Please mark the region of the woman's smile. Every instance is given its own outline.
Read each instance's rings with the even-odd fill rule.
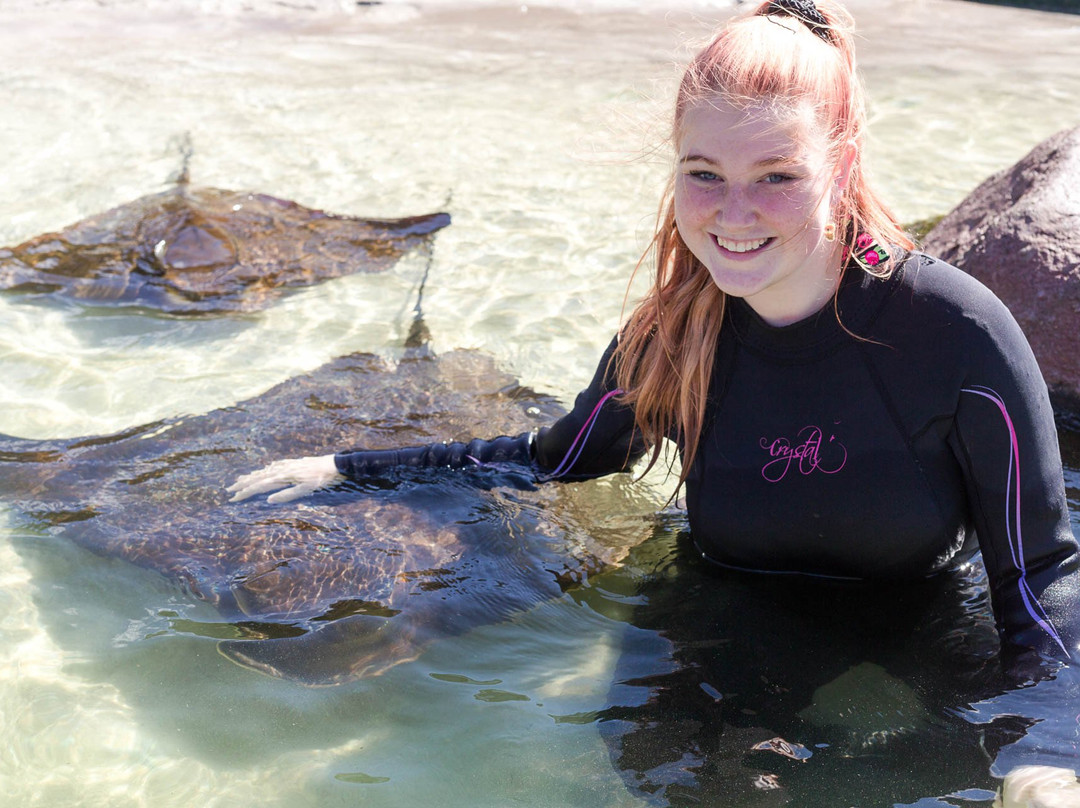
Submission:
[[[767,248],[774,240],[773,238],[765,238],[749,240],[742,240],[726,239],[714,234],[713,237],[716,244],[719,249],[737,255],[744,255],[755,254]]]

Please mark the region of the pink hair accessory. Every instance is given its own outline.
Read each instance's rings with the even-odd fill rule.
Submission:
[[[855,250],[853,258],[856,264],[866,271],[871,271],[876,267],[889,259],[889,253],[873,239],[871,235],[864,233],[858,236],[855,241]],[[845,260],[847,257],[848,250],[845,249]]]

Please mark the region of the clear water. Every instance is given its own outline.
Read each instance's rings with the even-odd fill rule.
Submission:
[[[627,279],[648,236],[668,159],[662,143],[665,103],[687,39],[702,39],[725,5],[655,6],[646,12],[603,2],[573,9],[549,5],[272,4],[116,2],[13,1],[0,7],[0,243],[11,244],[168,186],[185,134],[195,146],[191,179],[202,186],[258,190],[343,214],[395,216],[447,209],[455,223],[437,237],[430,268],[418,257],[385,276],[354,276],[290,295],[261,315],[198,321],[0,299],[1,433],[37,438],[100,434],[174,415],[203,413],[257,395],[275,383],[354,350],[400,352],[425,268],[424,311],[435,351],[481,348],[526,384],[571,400],[618,323]],[[945,645],[958,632],[974,637],[961,654],[963,686],[942,689],[951,657],[917,669],[903,642],[860,657],[843,636],[811,660],[776,652],[777,669],[806,665],[805,702],[744,681],[732,717],[715,711],[737,682],[687,678],[680,663],[707,670],[769,651],[739,636],[714,632],[716,654],[699,650],[681,621],[716,619],[710,610],[685,610],[672,596],[707,582],[678,549],[679,515],[652,517],[666,497],[660,480],[634,495],[593,483],[580,496],[593,513],[631,501],[630,515],[614,527],[643,542],[623,568],[592,579],[589,586],[430,646],[421,658],[369,680],[319,690],[265,677],[221,658],[212,638],[183,627],[219,623],[214,611],[155,574],[85,552],[62,539],[7,527],[0,534],[0,788],[10,805],[441,805],[618,806],[657,802],[772,805],[792,794],[799,805],[982,804],[990,789],[993,749],[1019,734],[1008,713],[1044,717],[1041,732],[1060,741],[1076,728],[1053,718],[1053,687],[983,701],[977,660],[988,633],[977,578],[957,585],[974,600],[945,604],[958,623],[930,634]],[[851,5],[863,28],[862,65],[872,93],[876,171],[904,219],[944,213],[990,172],[1006,167],[1051,133],[1080,122],[1080,24],[1078,18],[965,3],[858,0]],[[830,730],[811,710],[831,695],[809,686],[831,677],[853,692],[889,693],[895,717]],[[816,753],[804,764],[748,749],[753,729],[787,733]],[[695,779],[684,741],[727,726],[710,753],[715,768]],[[790,646],[803,630],[765,609],[753,633]],[[788,791],[722,788],[760,772],[777,772]],[[1070,505],[1080,515],[1080,455],[1067,456]],[[649,684],[668,687],[671,711],[649,714]],[[654,718],[659,734],[633,734],[632,728]]]

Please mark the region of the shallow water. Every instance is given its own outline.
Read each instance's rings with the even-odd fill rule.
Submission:
[[[705,5],[638,12],[599,2],[582,12],[534,5],[352,7],[313,1],[309,10],[269,3],[258,13],[218,3],[42,3],[25,1],[0,8],[0,146],[0,243],[10,244],[163,188],[180,166],[180,143],[190,134],[195,184],[267,192],[334,212],[393,217],[447,209],[455,223],[437,236],[432,257],[413,256],[388,275],[349,277],[286,296],[269,311],[243,317],[193,320],[0,298],[1,433],[39,438],[95,434],[232,404],[356,349],[399,355],[426,271],[423,308],[435,352],[471,346],[489,353],[525,383],[568,400],[585,382],[618,321],[627,278],[647,237],[664,169],[662,109],[686,37],[701,38],[725,7]],[[676,663],[723,666],[724,657],[687,649],[670,598],[700,581],[678,548],[679,515],[650,516],[665,500],[661,483],[637,494],[633,519],[599,518],[590,529],[653,533],[625,567],[504,620],[431,645],[420,658],[370,680],[320,690],[265,677],[220,657],[210,634],[222,620],[213,609],[157,575],[21,528],[0,532],[0,792],[19,805],[639,805],[643,782],[675,783],[655,799],[687,803],[746,771],[744,734],[728,730],[703,785],[658,749],[681,750],[675,721],[633,758],[624,755],[630,723],[646,713],[649,682],[672,682],[672,705],[699,719]],[[851,5],[865,34],[860,55],[872,96],[876,171],[906,221],[944,213],[987,175],[1014,162],[1046,135],[1080,122],[1080,23],[1072,17],[954,2],[861,2]],[[919,715],[914,732],[925,750],[969,749],[943,779],[919,775],[905,722],[858,728],[881,740],[860,758],[822,750],[804,764],[775,757],[796,772],[786,791],[748,790],[739,799],[748,806],[834,793],[856,805],[955,804],[963,793],[977,805],[993,784],[985,737],[995,711],[1023,713],[1025,702],[967,708],[982,680],[951,693],[901,663],[903,645],[857,660],[843,644],[818,660],[825,678],[832,658]],[[755,727],[805,732],[788,740],[842,749],[849,736],[809,731],[794,696],[771,705],[751,692],[742,708],[765,712]],[[598,515],[630,495],[602,483],[583,486],[582,500]],[[957,621],[977,637],[962,667],[974,680],[985,626],[959,606]],[[1080,521],[1080,454],[1066,457],[1074,529]]]

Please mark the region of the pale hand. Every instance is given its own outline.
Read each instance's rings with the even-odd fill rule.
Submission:
[[[1062,768],[1043,766],[1022,766],[1011,771],[1004,780],[1002,791],[994,802],[994,808],[1077,808],[1080,804],[1080,785],[1073,771]]]
[[[345,479],[337,470],[333,455],[279,460],[259,470],[240,477],[226,490],[233,495],[229,501],[237,502],[258,494],[281,489],[267,498],[268,503],[277,504],[288,502]]]

